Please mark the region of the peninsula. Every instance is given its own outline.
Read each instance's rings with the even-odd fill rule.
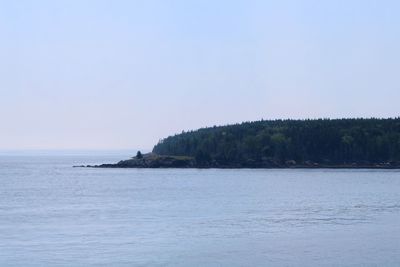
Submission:
[[[151,153],[145,154],[138,153],[135,157],[112,164],[105,164],[85,167],[114,168],[386,168],[400,168],[400,118],[380,119],[370,118],[372,119],[326,119],[304,120],[264,120],[224,126],[217,126],[186,132],[165,138],[155,145]]]

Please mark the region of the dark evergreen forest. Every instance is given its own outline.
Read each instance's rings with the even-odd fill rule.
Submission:
[[[307,164],[337,165],[344,164],[400,164],[400,118],[388,119],[373,119],[328,119],[306,120],[263,120],[232,125],[204,128],[194,131],[185,132],[163,139],[153,148],[153,152],[160,155],[188,156],[195,157],[197,163],[206,166],[259,166]]]

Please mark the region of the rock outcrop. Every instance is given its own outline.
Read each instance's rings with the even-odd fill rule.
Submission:
[[[123,160],[117,163],[113,164],[89,165],[73,166],[76,167],[107,168],[337,168],[360,169],[366,168],[367,169],[400,169],[400,162],[387,162],[379,163],[359,162],[355,162],[347,164],[332,164],[328,162],[322,164],[307,160],[307,161],[301,163],[291,160],[281,163],[268,158],[260,162],[248,160],[244,162],[238,163],[221,164],[215,161],[207,162],[198,162],[194,157],[182,156],[158,155],[154,153],[147,153],[149,154],[144,154],[139,157],[137,156],[127,160]]]
[[[188,168],[195,167],[195,159],[191,157],[181,156],[166,156],[158,155],[153,153],[143,154],[143,157],[134,157],[130,159],[121,161],[115,164],[106,164],[91,166],[86,167],[109,168]]]

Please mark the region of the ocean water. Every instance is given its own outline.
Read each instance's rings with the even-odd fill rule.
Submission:
[[[73,165],[113,162],[127,158],[128,154],[63,153],[49,154],[12,154],[2,153],[0,157],[0,267],[17,266],[181,266],[400,266],[400,172],[395,170],[243,170],[149,169],[106,169],[72,168]]]

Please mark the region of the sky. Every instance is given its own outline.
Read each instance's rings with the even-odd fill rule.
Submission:
[[[127,0],[29,0],[10,1],[0,0],[0,149],[151,149],[160,139],[177,133],[202,127],[263,119],[367,117],[398,117],[400,93],[400,1],[378,0],[293,1],[243,0],[183,0],[179,1]]]

